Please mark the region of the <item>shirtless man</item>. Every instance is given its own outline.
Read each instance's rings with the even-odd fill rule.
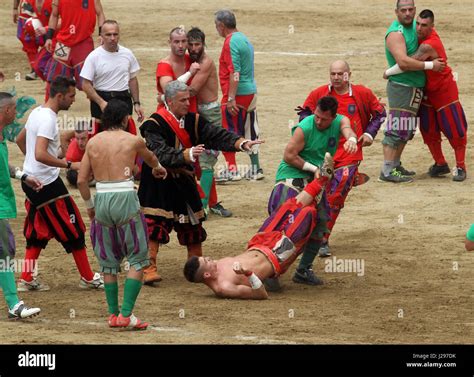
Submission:
[[[149,324],[141,321],[133,315],[132,311],[141,288],[143,279],[143,268],[149,265],[147,231],[145,219],[140,210],[139,200],[134,187],[132,173],[137,153],[152,168],[154,178],[165,178],[167,173],[153,153],[147,149],[142,137],[135,136],[124,130],[128,123],[128,107],[120,100],[112,99],[104,109],[102,123],[105,131],[98,134],[88,142],[79,173],[78,184],[81,195],[85,202],[91,222],[91,238],[94,251],[104,274],[105,290],[110,315],[108,321],[110,327],[118,327],[145,330]],[[125,256],[130,267],[124,286],[124,298],[119,314],[117,274],[120,270],[120,264]],[[94,175],[97,182],[97,193],[93,201],[88,184],[90,174]]]
[[[262,280],[277,277],[285,272],[298,256],[311,235],[317,220],[316,201],[320,200],[326,184],[332,176],[334,164],[331,155],[327,152],[320,172],[315,173],[315,179],[301,192],[295,197],[289,199],[265,221],[259,231],[248,243],[247,251],[235,257],[228,257],[215,261],[207,257],[192,256],[186,263],[184,269],[184,275],[188,281],[206,284],[218,297],[229,298],[252,299],[265,299],[269,297]]]
[[[218,81],[217,70],[214,61],[209,57],[205,51],[205,34],[199,28],[195,27],[188,31],[187,36],[187,42],[190,59],[194,62],[199,63],[200,68],[193,78],[189,86],[191,95],[196,95],[198,106],[198,113],[210,121],[210,123],[217,127],[222,127],[222,117],[220,107],[218,100]],[[214,167],[217,162],[218,151],[206,150],[199,158],[199,163],[201,170],[200,185],[206,197],[202,199],[204,209],[207,210],[208,204],[210,212],[224,217],[228,217],[232,216],[232,212],[224,208],[218,200],[215,184]]]
[[[200,67],[199,63],[192,63],[190,56],[186,54],[187,44],[187,36],[185,31],[182,27],[177,27],[172,29],[169,35],[170,54],[160,61],[157,66],[156,77],[158,93],[158,109],[164,106],[163,96],[165,88],[171,81],[178,80],[186,84],[190,85],[193,76],[199,71]],[[197,107],[196,96],[191,97],[190,112],[197,112]]]

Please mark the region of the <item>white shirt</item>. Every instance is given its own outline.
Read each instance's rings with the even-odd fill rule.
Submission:
[[[26,154],[22,172],[35,177],[45,185],[49,184],[56,180],[59,176],[60,168],[48,166],[37,161],[35,157],[35,153],[37,137],[40,136],[49,140],[47,152],[57,158],[60,144],[60,139],[59,130],[57,124],[57,114],[49,108],[39,106],[33,110],[29,116],[25,126],[26,132]]]
[[[101,91],[122,91],[129,90],[129,82],[131,78],[135,77],[140,68],[139,64],[133,53],[128,48],[118,45],[118,52],[109,52],[100,46],[90,53],[86,59],[80,73],[81,77],[92,82],[95,89]]]

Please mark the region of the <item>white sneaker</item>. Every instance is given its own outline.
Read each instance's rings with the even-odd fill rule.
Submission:
[[[21,319],[33,317],[39,314],[41,310],[40,308],[30,308],[26,307],[23,301],[19,301],[11,310],[8,311],[8,318],[11,319]]]
[[[21,292],[36,291],[49,291],[50,287],[46,284],[41,283],[37,278],[33,278],[33,280],[29,282],[26,281],[22,279],[19,280],[17,287],[17,291]]]
[[[25,75],[25,79],[28,81],[38,80],[38,76],[35,71],[33,71]]]
[[[90,282],[81,277],[80,284],[79,282],[79,287],[83,289],[104,289],[104,282],[100,274],[99,273],[95,273],[93,278]]]

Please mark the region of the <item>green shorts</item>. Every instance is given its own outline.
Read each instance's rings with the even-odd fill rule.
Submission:
[[[212,106],[214,104],[207,104],[199,105],[199,114],[204,117],[213,125],[217,127],[222,127],[222,115],[220,105],[217,101],[215,107],[208,108],[207,109],[208,105]],[[211,150],[207,150],[199,156],[199,160],[200,166],[202,170],[213,170],[217,162],[218,151]]]
[[[385,126],[383,144],[396,148],[401,144],[405,144],[414,137],[418,123],[417,115],[423,96],[423,92],[422,88],[416,88],[403,85],[389,81],[387,85],[387,93],[389,105],[389,115]]]
[[[122,182],[97,183],[97,193],[94,200],[95,208],[95,217],[91,225],[91,239],[95,254],[101,267],[101,273],[116,274],[121,271],[120,265],[125,257],[130,265],[138,271],[149,265],[147,227],[144,215],[140,211],[139,200],[132,181]],[[120,186],[128,186],[127,190]]]

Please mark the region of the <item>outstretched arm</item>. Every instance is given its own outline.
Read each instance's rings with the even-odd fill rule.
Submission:
[[[357,136],[351,127],[349,118],[348,118],[344,116],[340,124],[340,129],[343,136],[345,137],[346,141],[343,146],[346,151],[351,154],[357,152],[358,147],[357,146]]]
[[[167,171],[160,163],[155,155],[151,151],[147,149],[144,141],[141,137],[137,136],[137,153],[144,161],[148,165],[153,169],[153,175],[157,178],[161,178],[165,179],[167,175]]]

